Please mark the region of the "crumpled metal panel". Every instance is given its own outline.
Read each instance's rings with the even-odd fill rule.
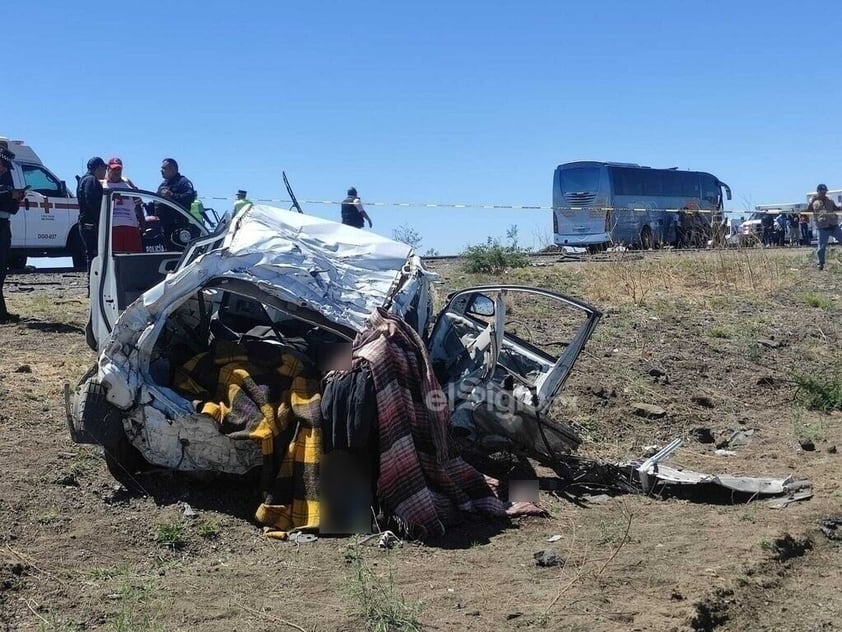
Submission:
[[[100,357],[100,379],[107,388],[109,402],[125,411],[135,404],[141,384],[153,382],[143,372],[148,364],[148,357],[163,323],[171,313],[200,288],[213,278],[236,278],[253,284],[269,294],[320,313],[333,323],[361,330],[371,312],[384,305],[395,291],[403,272],[411,279],[397,296],[392,311],[401,314],[421,285],[424,289],[424,300],[430,299],[425,287],[437,276],[422,269],[420,258],[411,255],[411,246],[375,234],[326,220],[265,205],[255,205],[246,210],[230,227],[221,248],[202,255],[148,291],[121,314]]]

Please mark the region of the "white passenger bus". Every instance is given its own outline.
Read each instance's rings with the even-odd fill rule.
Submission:
[[[647,248],[666,243],[684,245],[690,238],[705,244],[710,235],[711,217],[723,211],[723,197],[731,199],[731,189],[716,177],[705,172],[659,169],[628,163],[580,161],[561,164],[555,169],[553,189],[554,242],[558,245],[580,246],[598,248],[613,243]]]

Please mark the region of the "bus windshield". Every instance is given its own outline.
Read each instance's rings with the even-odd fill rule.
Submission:
[[[578,167],[561,171],[561,188],[564,193],[592,193],[597,191],[599,187],[599,180],[600,172],[598,168],[592,167]]]

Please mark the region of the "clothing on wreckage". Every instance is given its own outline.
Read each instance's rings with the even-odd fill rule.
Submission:
[[[423,342],[418,334],[405,322],[379,307],[369,318],[367,329],[359,334],[354,344],[355,361],[367,365],[374,383],[377,408],[377,430],[380,462],[377,483],[377,497],[383,510],[394,515],[405,532],[421,538],[443,534],[446,526],[459,521],[461,512],[478,512],[500,516],[506,515],[506,506],[497,497],[489,481],[477,470],[451,451],[448,432],[449,414],[445,407],[434,408],[422,405],[433,391],[440,391]]]
[[[261,486],[265,499],[254,515],[259,522],[279,531],[273,537],[284,537],[292,529],[317,528],[319,523],[318,463],[321,452],[321,422],[319,380],[315,379],[309,362],[294,349],[257,341],[238,343],[221,340],[214,343],[209,351],[196,355],[175,372],[175,385],[183,395],[193,398],[197,411],[210,416],[217,422],[220,431],[233,439],[253,440],[260,445],[263,458]]]
[[[367,367],[359,366],[351,371],[335,371],[327,375],[323,381],[321,403],[321,409],[323,420],[323,445],[325,454],[334,450],[363,450],[368,448],[373,426],[376,432],[377,412],[374,383]]]
[[[463,512],[477,512],[497,516],[541,513],[530,503],[504,504],[496,495],[496,484],[451,451],[448,432],[449,414],[446,408],[434,409],[418,404],[427,400],[433,391],[440,391],[421,337],[405,322],[381,308],[371,315],[366,329],[354,340],[352,370],[328,374],[322,382],[315,379],[305,352],[300,348],[255,341],[231,342],[221,339],[213,343],[209,351],[195,356],[176,372],[175,385],[184,396],[194,398],[197,411],[211,416],[229,438],[257,440],[264,454],[262,489],[267,498],[256,511],[256,520],[279,531],[266,534],[284,539],[291,529],[318,528],[321,513],[319,479],[321,454],[338,450],[369,458],[379,507],[384,514],[392,516],[405,533],[422,538],[444,534],[445,526],[459,522]]]

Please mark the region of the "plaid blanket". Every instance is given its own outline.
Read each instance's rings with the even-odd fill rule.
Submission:
[[[312,376],[306,359],[291,349],[258,341],[238,343],[219,340],[210,351],[195,356],[176,371],[174,384],[182,394],[193,399],[199,412],[211,416],[219,425],[220,432],[234,439],[249,439],[260,443],[263,459],[261,486],[265,500],[257,510],[256,519],[262,524],[286,532],[292,529],[319,527],[318,470],[321,445],[320,381]]]
[[[452,455],[448,443],[448,411],[434,410],[425,405],[431,392],[441,390],[433,373],[424,343],[411,327],[379,307],[370,317],[367,329],[358,336],[354,346],[355,362],[366,362],[370,368],[376,389],[380,454],[380,474],[377,484],[378,497],[384,508],[393,513],[407,532],[423,538],[444,533],[445,525],[456,522],[461,511],[477,511],[500,516],[506,515],[505,508],[481,473],[468,464],[460,457]]]

